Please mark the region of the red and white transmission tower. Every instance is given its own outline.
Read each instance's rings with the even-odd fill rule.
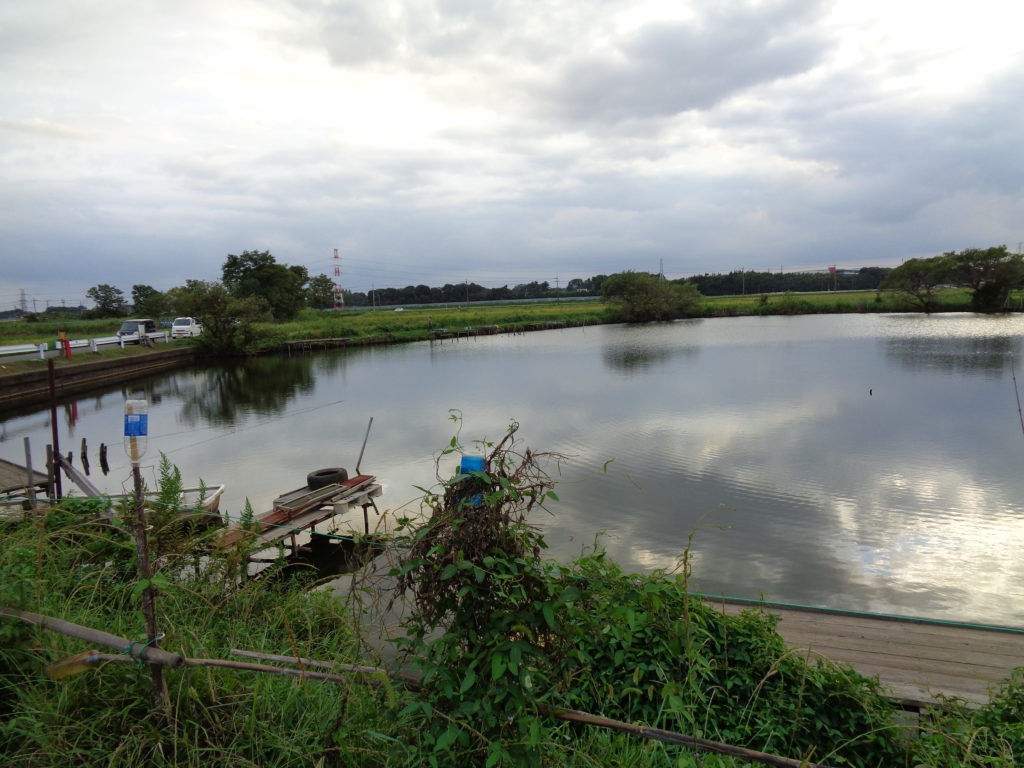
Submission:
[[[339,251],[335,247],[333,256],[334,268],[334,309],[344,309],[344,303],[343,292],[341,284],[341,272]]]

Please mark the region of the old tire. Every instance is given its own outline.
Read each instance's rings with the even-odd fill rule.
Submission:
[[[307,475],[307,485],[312,491],[332,484],[341,483],[348,479],[348,471],[344,468],[337,467],[335,468],[326,468],[317,470]]]

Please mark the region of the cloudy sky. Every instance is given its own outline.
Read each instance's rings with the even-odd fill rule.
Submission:
[[[1024,4],[1016,0],[429,0],[6,0],[0,6],[0,310],[15,306],[23,288],[28,301],[78,304],[90,285],[147,283],[163,291],[190,278],[217,280],[226,254],[269,249],[279,261],[331,274],[333,249],[340,249],[345,288],[473,281],[489,287],[538,280],[559,281],[628,269],[663,271],[670,277],[713,271],[897,264],[907,257],[1024,240]]]

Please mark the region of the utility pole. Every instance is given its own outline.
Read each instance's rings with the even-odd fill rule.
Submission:
[[[344,309],[344,302],[343,291],[341,283],[341,272],[339,251],[335,247],[333,255],[333,259],[334,285],[333,289],[334,297],[334,309]]]

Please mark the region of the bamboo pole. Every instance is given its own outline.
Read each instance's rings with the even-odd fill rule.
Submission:
[[[421,688],[419,677],[402,673],[396,673],[382,668],[324,661],[299,657],[269,654],[239,649],[231,649],[230,654],[244,657],[328,669],[334,669],[364,675],[383,675],[399,680],[407,686],[417,690]]]
[[[803,760],[796,760],[670,731],[632,724],[583,712],[540,705],[540,711],[558,719],[606,728],[666,743],[674,744],[739,758],[781,768],[830,768],[826,765]]]
[[[343,675],[289,668],[276,667],[262,664],[229,660],[201,658],[184,658],[182,666],[189,667],[202,667],[221,668],[270,674],[335,683],[351,683],[351,678]],[[97,653],[93,653],[86,658],[78,661],[83,664],[94,664],[131,661],[122,655]],[[367,680],[368,684],[379,687],[386,684],[382,681]]]
[[[0,607],[0,616],[21,621],[25,623],[53,631],[97,645],[122,651],[126,654],[125,658],[140,659],[144,661],[174,668],[182,666],[185,660],[182,656],[102,631],[72,623],[64,620],[6,607]]]

